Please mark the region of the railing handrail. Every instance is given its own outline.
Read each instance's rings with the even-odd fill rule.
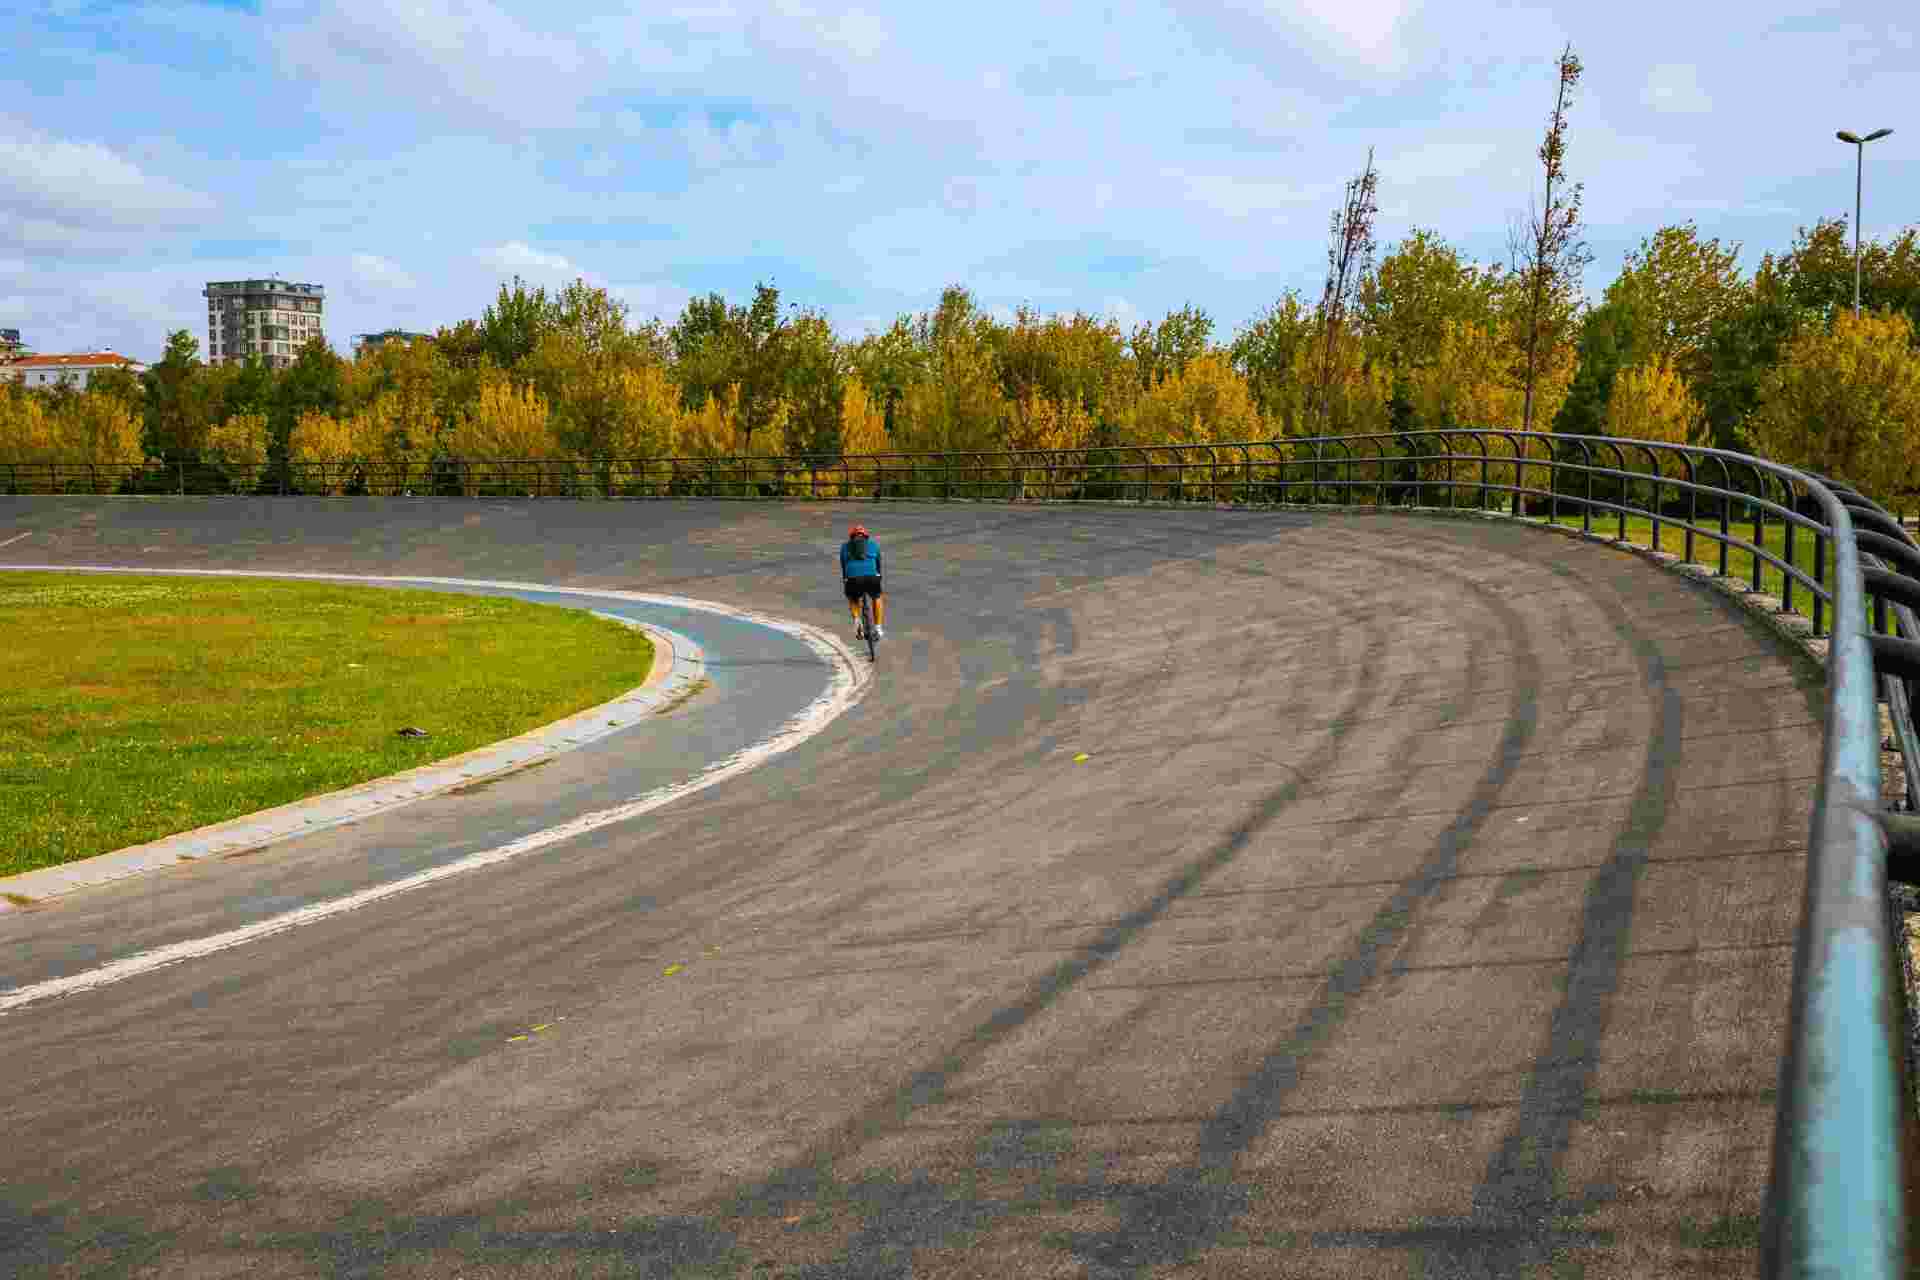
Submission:
[[[1043,480],[1046,499],[1057,499],[1061,483],[1152,502],[1155,492],[1284,502],[1303,490],[1309,506],[1330,489],[1353,505],[1383,505],[1389,489],[1421,497],[1445,487],[1450,508],[1461,490],[1510,497],[1514,515],[1528,498],[1576,508],[1590,531],[1594,512],[1614,513],[1622,537],[1635,513],[1685,529],[1688,559],[1696,536],[1718,544],[1721,574],[1730,547],[1751,555],[1753,588],[1761,588],[1761,563],[1781,573],[1783,606],[1791,608],[1796,585],[1809,593],[1816,634],[1830,613],[1822,773],[1815,798],[1761,1253],[1765,1275],[1894,1278],[1905,1275],[1904,1026],[1886,903],[1888,838],[1880,815],[1880,729],[1866,607],[1868,597],[1850,503],[1880,511],[1844,485],[1755,456],[1682,443],[1460,427],[1331,436],[922,453],[456,459],[445,455],[386,464],[378,460],[127,464],[0,463],[0,480],[10,493],[43,468],[47,484],[60,491],[63,466],[86,474],[90,492],[107,476],[157,477],[171,493],[232,477],[281,491],[317,475],[324,484],[359,476],[367,484],[434,489],[456,478],[463,490],[557,481],[559,493],[581,492],[595,476],[634,476],[733,496],[819,496],[824,475],[830,498],[889,487],[1023,498]],[[1812,575],[1795,563],[1795,531],[1815,539]],[[806,493],[768,495],[759,486],[804,473]],[[1769,518],[1782,528],[1783,554],[1776,555],[1763,540]],[[1703,497],[1718,505],[1718,528],[1703,524],[1698,508]],[[1650,502],[1635,506],[1629,486],[1652,484]],[[1736,533],[1729,511],[1741,507],[1751,539]],[[1667,489],[1688,506],[1686,515],[1662,507]],[[1618,500],[1595,492],[1595,480],[1619,486]],[[1584,493],[1561,488],[1563,474],[1585,481]],[[1722,484],[1704,480],[1698,464],[1713,463]],[[1916,626],[1911,611],[1898,610],[1903,631]],[[1664,474],[1669,463],[1685,465],[1685,478]],[[1374,504],[1353,503],[1357,491],[1373,493]],[[1545,470],[1548,489],[1525,483]],[[1802,498],[1819,507],[1820,520],[1801,508]],[[1389,477],[1389,469],[1412,465],[1412,474]],[[1458,441],[1474,441],[1474,452],[1457,452]]]

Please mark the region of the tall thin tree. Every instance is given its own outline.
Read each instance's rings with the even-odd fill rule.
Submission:
[[[1331,392],[1342,354],[1338,339],[1356,299],[1363,279],[1371,268],[1375,245],[1373,229],[1377,208],[1377,176],[1371,147],[1362,174],[1346,183],[1342,205],[1331,217],[1328,270],[1320,307],[1323,330],[1323,352],[1313,402],[1314,429],[1324,431],[1330,411]]]
[[[1545,203],[1533,210],[1523,234],[1515,235],[1515,268],[1522,273],[1526,289],[1526,353],[1523,429],[1532,430],[1535,391],[1540,365],[1540,346],[1544,322],[1563,291],[1570,290],[1591,256],[1579,233],[1583,183],[1567,183],[1565,166],[1568,113],[1583,67],[1569,42],[1558,59],[1556,100],[1545,137],[1537,153],[1545,172]]]

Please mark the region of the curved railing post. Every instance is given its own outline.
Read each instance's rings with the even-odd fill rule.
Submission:
[[[1584,534],[1591,535],[1595,477],[1593,452],[1585,440],[1579,442],[1582,452],[1585,481],[1585,495],[1582,514],[1582,526]]]
[[[1787,518],[1783,523],[1783,551],[1782,558],[1789,567],[1795,564],[1795,544],[1796,522]],[[1782,573],[1782,606],[1785,611],[1792,612],[1794,597],[1794,577],[1792,573]],[[1783,505],[1796,512],[1799,508],[1797,496],[1791,481],[1786,481]]]
[[[1717,500],[1719,516],[1719,547],[1717,575],[1724,578],[1730,575],[1731,503],[1730,499],[1733,492],[1731,473],[1727,460],[1723,457],[1715,457],[1721,473],[1720,495]]]
[[[1652,489],[1649,505],[1649,512],[1651,523],[1650,550],[1659,550],[1662,525],[1660,514],[1660,509],[1662,486],[1662,467],[1660,458],[1654,447],[1647,445],[1637,445],[1639,449],[1647,454],[1650,464]]]
[[[1688,564],[1695,563],[1696,527],[1698,520],[1698,500],[1697,479],[1693,456],[1690,452],[1682,452],[1681,457],[1685,467],[1689,501],[1687,523],[1684,538],[1684,556]],[[1816,609],[1819,602],[1816,595]]]
[[[1762,558],[1756,553],[1764,544],[1765,516],[1763,502],[1766,495],[1766,483],[1763,470],[1756,466],[1750,466],[1755,482],[1756,490],[1755,499],[1751,504],[1753,530],[1751,542],[1756,551],[1752,557],[1751,590],[1757,594],[1762,588]]]
[[[1614,456],[1617,479],[1619,501],[1616,505],[1616,541],[1628,542],[1626,530],[1626,510],[1629,503],[1629,494],[1628,489],[1630,470],[1626,456],[1622,448],[1614,442],[1610,440],[1605,442]]]
[[[1513,490],[1508,513],[1516,518],[1522,515],[1522,492],[1524,488],[1525,458],[1528,442],[1525,433],[1505,433],[1507,441],[1514,451],[1514,465]]]
[[[1486,510],[1489,474],[1489,450],[1485,435],[1477,430],[1469,433],[1475,440],[1479,448],[1480,460],[1480,478],[1475,509],[1482,511]]]

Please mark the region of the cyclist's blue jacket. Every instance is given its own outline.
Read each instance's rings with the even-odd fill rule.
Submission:
[[[840,549],[840,561],[843,579],[870,576],[876,577],[881,576],[881,551],[876,541],[871,538],[861,540],[849,539]]]

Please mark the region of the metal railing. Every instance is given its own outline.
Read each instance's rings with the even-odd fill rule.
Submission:
[[[443,495],[476,497],[757,498],[1333,505],[1347,509],[1466,509],[1603,529],[1744,580],[1752,591],[1777,589],[1782,609],[1803,612],[1828,643],[1826,734],[1814,808],[1762,1251],[1767,1276],[1903,1277],[1906,1257],[1905,1203],[1913,1154],[1903,1013],[1887,897],[1889,866],[1920,881],[1920,816],[1881,811],[1878,678],[1906,763],[1909,796],[1920,800],[1920,742],[1915,738],[1908,681],[1920,678],[1920,547],[1897,520],[1845,485],[1749,455],[1656,442],[1487,430],[1069,449],[847,456],[703,457],[497,460],[443,457],[405,462],[108,465],[0,463],[0,492]]]

